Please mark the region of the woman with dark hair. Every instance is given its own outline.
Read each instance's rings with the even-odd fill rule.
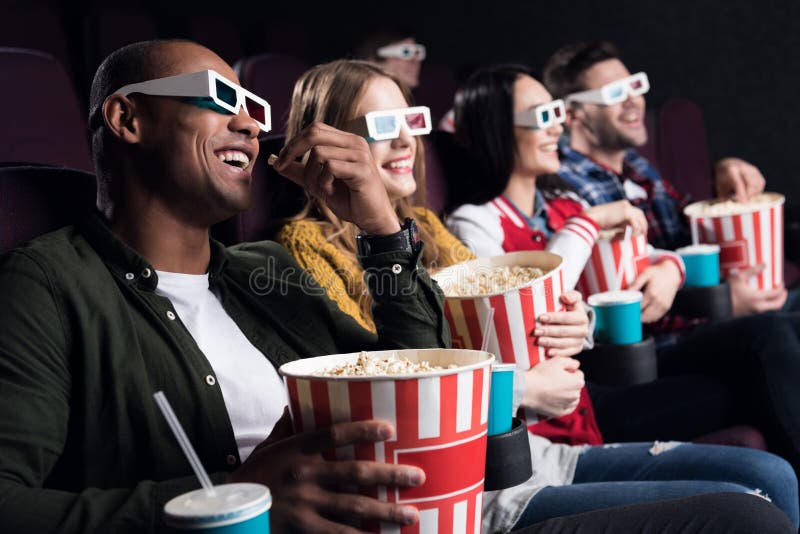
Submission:
[[[543,86],[531,77],[523,66],[501,66],[477,71],[462,88],[456,102],[457,140],[466,150],[476,171],[459,176],[460,186],[451,188],[465,204],[456,209],[447,220],[448,228],[479,256],[492,256],[520,250],[548,250],[564,257],[564,286],[573,289],[590,255],[599,230],[630,224],[636,233],[646,233],[647,225],[643,213],[626,201],[622,201],[584,209],[576,196],[554,176],[542,176],[558,171],[557,141],[562,132],[564,107],[561,101],[554,102]],[[565,443],[599,445],[602,440],[587,391],[583,387],[577,408],[559,414],[549,413],[545,415],[561,415],[530,425],[530,430],[551,440]]]
[[[466,204],[455,210],[447,220],[448,228],[480,256],[520,250],[552,250],[564,258],[566,286],[574,285],[588,258],[598,226],[613,227],[628,223],[641,233],[647,229],[642,213],[625,201],[604,205],[611,209],[599,212],[584,208],[575,195],[555,178],[548,176],[558,171],[557,141],[562,132],[564,109],[524,67],[504,66],[477,70],[461,89],[455,108],[456,135],[475,171],[459,177],[458,187],[452,188]],[[703,485],[736,483],[764,490],[763,484],[771,484],[770,495],[798,526],[797,478],[785,460],[761,451],[712,445],[633,443],[586,447],[580,445],[602,445],[602,440],[588,394],[583,388],[578,408],[568,415],[541,421],[529,427],[539,486],[521,514],[520,525],[557,515],[591,509],[599,504],[616,505],[704,492]],[[565,229],[575,223],[587,241],[564,241]],[[501,491],[498,499],[506,499],[508,507],[521,489]],[[651,261],[670,261],[669,254],[651,256]],[[554,454],[558,454],[557,468],[552,470]],[[551,444],[551,440],[564,442],[572,446]],[[752,471],[752,462],[763,464]],[[753,484],[756,473],[760,480]]]
[[[571,216],[581,216],[590,219],[602,230],[630,223],[635,233],[646,233],[647,224],[643,213],[626,201],[612,203],[604,210],[584,209],[579,198],[555,174],[559,167],[557,141],[563,131],[565,112],[562,100],[554,101],[543,87],[533,78],[525,67],[512,65],[478,70],[460,90],[455,109],[456,137],[477,170],[459,177],[459,187],[454,187],[450,205],[459,206],[446,221],[450,229],[481,257],[516,250],[545,249],[546,238],[555,234]],[[509,217],[515,226],[520,220],[507,212],[516,213],[528,224],[530,232],[518,232],[504,226],[502,235],[497,232],[506,219],[496,217],[498,209]]]

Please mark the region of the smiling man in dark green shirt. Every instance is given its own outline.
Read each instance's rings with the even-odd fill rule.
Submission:
[[[233,421],[240,407],[226,405],[226,390],[177,303],[160,292],[159,275],[206,276],[209,289],[244,341],[263,355],[268,374],[282,363],[303,357],[378,348],[447,346],[450,335],[443,317],[441,292],[419,265],[420,246],[389,238],[374,244],[382,251],[359,258],[370,276],[378,335],[371,335],[336,307],[281,247],[268,241],[227,248],[209,239],[209,226],[251,206],[251,168],[258,152],[257,136],[265,121],[256,109],[236,105],[237,113],[204,104],[172,93],[118,91],[127,84],[211,70],[234,82],[236,74],[217,55],[191,42],[141,42],[115,52],[100,66],[92,87],[90,124],[98,181],[98,212],[75,225],[42,237],[0,258],[0,519],[3,532],[148,532],[162,529],[161,510],[167,499],[199,486],[152,398],[153,391],[164,390],[214,482],[253,480],[267,484],[273,493],[273,526],[289,523],[304,529],[330,530],[330,518],[359,514],[400,524],[417,521],[417,510],[355,495],[334,493],[327,488],[338,483],[419,485],[425,474],[414,467],[323,463],[318,451],[350,442],[385,440],[393,430],[384,422],[335,425],[335,431],[289,437],[285,420],[279,421],[272,436],[242,462]],[[275,168],[304,185],[371,236],[403,235],[364,140],[322,125],[312,125],[285,148]],[[294,160],[311,149],[315,157],[306,168]]]

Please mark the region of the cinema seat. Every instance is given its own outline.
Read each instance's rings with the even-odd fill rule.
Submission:
[[[285,128],[290,108],[292,92],[296,81],[311,66],[306,61],[289,55],[268,53],[246,58],[236,64],[235,68],[243,85],[251,91],[267,100],[271,107],[272,123],[272,131],[266,136],[271,138],[281,136],[285,133]]]
[[[0,68],[6,81],[0,85],[0,99],[6,104],[3,115],[3,127],[0,131],[0,163],[25,162],[69,167],[89,171],[93,169],[87,140],[85,119],[71,81],[63,66],[51,55],[33,50],[13,48],[0,48]]]
[[[0,253],[21,245],[36,237],[77,221],[82,215],[89,212],[94,208],[96,200],[96,183],[94,175],[85,171],[61,167],[26,165],[0,167]]]

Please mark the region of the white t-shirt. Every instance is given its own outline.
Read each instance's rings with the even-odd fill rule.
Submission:
[[[228,316],[216,295],[209,289],[208,274],[198,275],[157,271],[158,283],[156,293],[169,299],[178,315],[213,368],[231,421],[241,461],[245,460],[256,446],[267,437],[282,413],[287,401],[284,385],[277,371],[269,359],[248,340],[234,321]]]

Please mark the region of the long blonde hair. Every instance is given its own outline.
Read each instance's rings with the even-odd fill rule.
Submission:
[[[294,87],[286,135],[287,141],[316,120],[340,129],[349,121],[355,118],[358,104],[370,80],[376,77],[387,77],[397,84],[409,106],[413,106],[413,99],[409,91],[399,79],[372,63],[356,60],[338,60],[313,67],[299,78]],[[318,222],[326,239],[340,250],[357,265],[356,252],[356,236],[359,230],[354,224],[339,219],[323,201],[308,195],[303,209],[289,220],[313,219]],[[414,175],[417,186],[413,201],[418,205],[425,205],[424,149],[421,137],[415,137],[416,146],[414,166]],[[421,238],[425,243],[422,262],[428,267],[435,266],[439,255],[439,249],[427,228],[431,226],[425,221],[417,220]],[[396,204],[396,212],[401,222],[408,217],[419,218],[419,214],[413,212],[410,198],[402,198]],[[364,286],[351,296],[359,301],[362,310],[369,316],[370,300]]]

